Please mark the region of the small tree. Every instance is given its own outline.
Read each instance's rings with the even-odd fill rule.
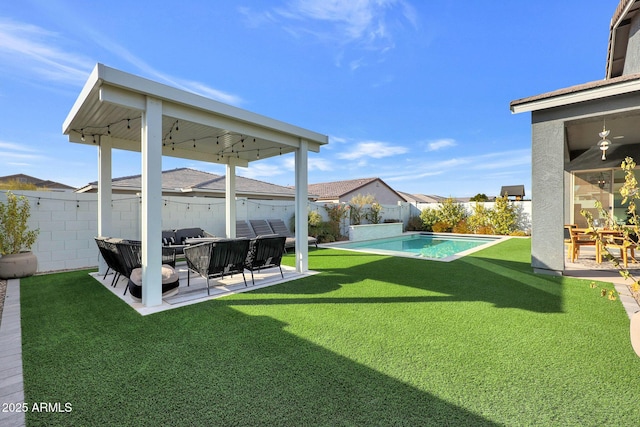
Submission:
[[[515,230],[517,219],[517,212],[515,206],[509,201],[507,195],[503,196],[500,196],[496,198],[494,209],[491,213],[491,222],[496,233],[502,235],[508,235]]]
[[[464,207],[461,203],[455,201],[453,198],[449,197],[444,201],[440,203],[440,208],[438,216],[440,221],[446,224],[448,231],[451,231],[456,224],[465,219],[466,219],[467,215],[466,211]]]
[[[477,194],[471,198],[470,197],[470,201],[481,202],[485,202],[489,201],[489,199],[487,195],[483,193],[479,193]]]
[[[6,193],[7,200],[6,204],[0,202],[0,255],[17,254],[24,250],[30,250],[39,234],[39,230],[28,230],[27,222],[30,216],[30,206],[28,200],[23,196],[17,196],[10,191]]]
[[[490,229],[493,230],[493,227],[491,223],[492,210],[487,208],[484,203],[480,203],[476,202],[473,212],[468,218],[468,225],[471,230],[475,233],[480,234],[486,234],[486,230]]]

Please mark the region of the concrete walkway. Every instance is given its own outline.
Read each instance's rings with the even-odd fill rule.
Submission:
[[[24,402],[21,335],[20,298],[20,279],[10,279],[8,282],[0,326],[0,405],[0,426],[6,427],[25,426],[25,417],[21,406]]]

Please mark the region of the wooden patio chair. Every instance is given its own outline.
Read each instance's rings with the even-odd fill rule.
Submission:
[[[569,233],[571,241],[569,246],[569,250],[571,257],[571,262],[575,262],[575,261],[579,256],[580,248],[583,246],[596,246],[596,240],[593,239],[591,235],[583,233],[572,227],[569,227]]]
[[[218,278],[222,279],[226,276],[241,273],[246,287],[247,285],[244,270],[244,265],[249,249],[250,240],[245,238],[237,239],[221,239],[217,241],[207,242],[183,248],[188,268],[188,287],[190,283],[190,272],[193,271],[206,279],[208,296],[210,294],[210,278]]]
[[[628,268],[629,256],[635,262],[637,262],[635,258],[635,250],[637,246],[637,243],[633,241],[622,236],[614,235],[608,236],[603,236],[602,240],[603,246],[607,249],[618,249],[620,253],[620,257],[625,268]]]

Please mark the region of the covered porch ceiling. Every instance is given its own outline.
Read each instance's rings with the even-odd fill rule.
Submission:
[[[611,149],[615,146],[628,145],[636,144],[640,143],[640,128],[637,123],[640,123],[640,110],[631,110],[629,111],[599,115],[566,122],[565,127],[567,148],[569,152],[582,151],[594,148],[600,140],[599,133],[602,132],[604,126],[611,132],[607,138],[612,142]]]
[[[162,155],[166,156],[245,167],[251,162],[292,152],[305,140],[309,151],[319,152],[321,146],[328,143],[328,136],[260,115],[185,91],[120,71],[101,64],[97,64],[63,124],[63,133],[68,136],[70,142],[92,145],[100,145],[101,138],[109,137],[113,148],[141,152],[141,122],[148,96],[162,101]]]

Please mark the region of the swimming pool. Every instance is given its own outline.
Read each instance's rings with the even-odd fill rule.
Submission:
[[[329,246],[338,249],[344,249],[363,252],[397,256],[412,257],[443,261],[451,261],[502,241],[505,237],[487,236],[462,235],[424,233],[412,233],[392,238],[342,243]]]

